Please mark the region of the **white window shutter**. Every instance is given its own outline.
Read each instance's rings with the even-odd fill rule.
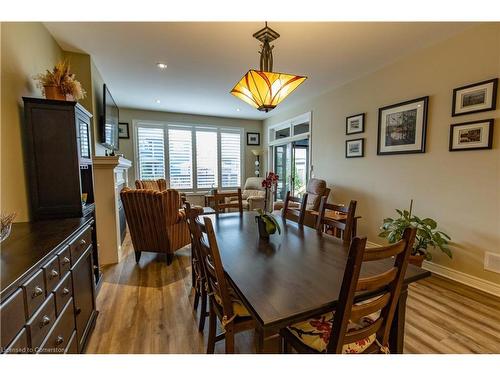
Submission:
[[[165,165],[164,132],[162,128],[138,127],[137,130],[137,144],[139,163],[139,179],[146,180],[151,180],[165,177]]]

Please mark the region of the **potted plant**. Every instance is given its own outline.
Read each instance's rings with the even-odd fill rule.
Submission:
[[[269,235],[273,234],[277,231],[281,234],[281,229],[278,222],[276,220],[270,213],[270,205],[271,207],[270,197],[272,197],[273,192],[277,185],[278,179],[278,175],[272,172],[269,172],[266,178],[262,181],[262,185],[265,189],[265,195],[264,210],[260,209],[256,210],[258,214],[255,219],[257,223],[260,237],[264,239],[268,239]]]
[[[75,79],[75,74],[70,73],[70,63],[66,60],[58,62],[51,71],[48,70],[44,73],[40,73],[33,78],[37,81],[37,87],[41,89],[43,94],[47,99],[66,100],[77,101],[84,98],[86,94],[79,81]]]
[[[385,218],[379,234],[380,237],[387,238],[389,243],[394,243],[400,240],[404,231],[408,227],[414,227],[417,229],[415,241],[412,252],[410,256],[410,263],[421,266],[424,259],[428,260],[432,260],[432,255],[429,250],[429,246],[434,248],[438,248],[452,259],[452,254],[448,246],[448,241],[452,239],[445,233],[437,229],[437,225],[436,221],[430,218],[426,218],[422,219],[412,214],[412,210],[413,200],[411,200],[409,211],[396,209],[399,217],[395,218]]]

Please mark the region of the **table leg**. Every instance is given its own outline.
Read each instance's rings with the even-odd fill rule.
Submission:
[[[403,354],[404,344],[405,312],[406,314],[406,302],[408,294],[408,286],[403,284],[401,291],[398,303],[392,323],[389,338],[389,348],[391,353],[398,354]]]
[[[255,329],[255,348],[256,354],[262,354],[264,349],[264,331],[262,326],[257,325]]]

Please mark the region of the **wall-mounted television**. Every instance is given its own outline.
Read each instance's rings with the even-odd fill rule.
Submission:
[[[103,84],[103,112],[101,115],[101,143],[106,147],[112,150],[118,150],[119,146],[118,128],[119,118],[119,109],[114,100],[106,84]]]

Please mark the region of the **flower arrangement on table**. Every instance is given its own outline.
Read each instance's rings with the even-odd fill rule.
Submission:
[[[269,238],[269,234],[273,234],[277,231],[281,234],[281,229],[278,222],[276,220],[270,213],[272,210],[271,198],[277,187],[279,176],[273,172],[269,172],[266,177],[262,182],[262,187],[265,188],[265,197],[264,210],[258,208],[257,212],[260,215],[256,216],[256,221],[259,227],[259,233],[262,238]]]

